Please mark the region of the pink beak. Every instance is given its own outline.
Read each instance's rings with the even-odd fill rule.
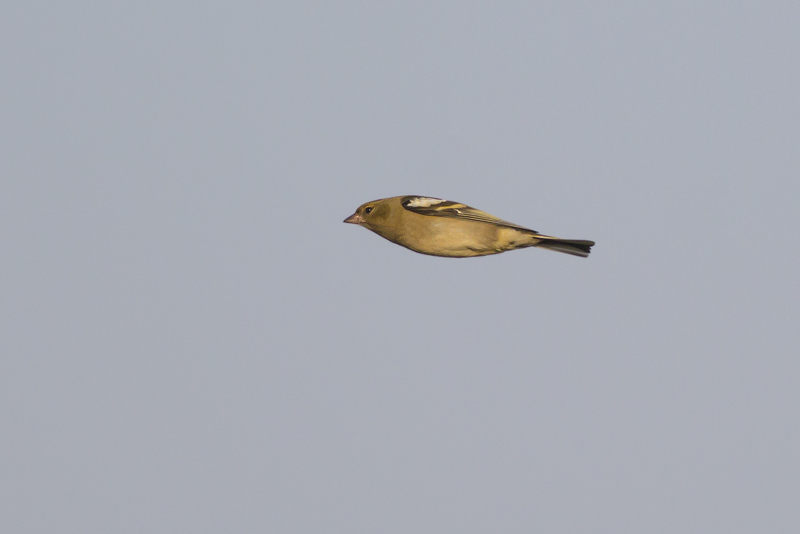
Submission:
[[[363,218],[358,213],[354,213],[354,214],[350,216],[343,221],[345,223],[357,224],[361,224],[363,222]]]

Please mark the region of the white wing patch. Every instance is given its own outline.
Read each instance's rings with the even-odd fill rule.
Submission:
[[[439,204],[443,202],[447,202],[446,200],[434,198],[424,197],[416,197],[410,200],[409,199],[407,206],[412,208],[423,207],[429,207],[432,205]]]

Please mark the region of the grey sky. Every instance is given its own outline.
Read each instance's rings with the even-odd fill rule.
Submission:
[[[0,136],[0,532],[398,532],[797,532],[800,527],[800,282],[800,104],[800,6],[795,2],[429,2],[70,2],[9,2],[0,7]],[[407,193],[448,198],[551,235],[598,242],[586,260],[536,249],[462,260],[421,256],[341,221],[364,201]]]

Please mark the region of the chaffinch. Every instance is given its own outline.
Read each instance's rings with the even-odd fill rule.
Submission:
[[[421,196],[398,196],[365,203],[343,222],[360,225],[395,243],[422,254],[449,257],[467,257],[487,255],[525,247],[540,247],[586,258],[595,242],[586,240],[570,240],[547,236],[526,228],[518,226],[461,203]]]

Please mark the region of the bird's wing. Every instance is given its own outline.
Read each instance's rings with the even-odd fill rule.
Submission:
[[[435,216],[482,222],[505,227],[521,230],[528,232],[539,233],[534,231],[503,220],[484,212],[463,204],[436,198],[416,196],[406,196],[401,199],[401,204],[405,209],[418,214],[428,216]]]

